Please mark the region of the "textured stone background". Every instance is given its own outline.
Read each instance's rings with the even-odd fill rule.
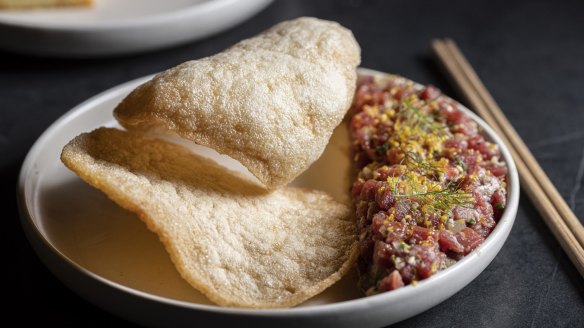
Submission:
[[[453,97],[458,98],[438,69],[429,49],[430,40],[435,37],[451,36],[456,40],[511,121],[562,194],[580,218],[584,218],[584,192],[581,188],[584,168],[584,2],[580,1],[395,1],[306,1],[277,1],[252,19],[233,29],[202,41],[165,50],[120,58],[75,60],[36,58],[0,52],[0,189],[8,197],[3,199],[2,253],[3,297],[14,308],[31,310],[31,316],[21,317],[8,309],[2,319],[19,319],[23,324],[36,322],[39,318],[49,323],[76,325],[132,325],[93,306],[77,296],[55,279],[39,261],[26,240],[20,226],[14,193],[18,171],[28,150],[36,139],[51,123],[68,110],[89,97],[125,81],[166,69],[184,61],[213,54],[282,20],[306,15],[335,20],[353,30],[363,49],[362,66],[403,75],[419,82],[435,84]],[[401,327],[510,327],[581,327],[584,323],[584,283],[546,227],[529,199],[522,193],[516,223],[506,244],[490,266],[475,280],[452,298],[424,313],[397,325]]]

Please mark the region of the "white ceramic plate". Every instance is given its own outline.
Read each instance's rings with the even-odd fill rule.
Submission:
[[[372,327],[390,324],[418,314],[443,301],[461,289],[482,272],[500,250],[510,231],[517,211],[519,188],[517,171],[508,151],[490,128],[467,109],[462,109],[480,124],[489,138],[500,145],[509,169],[508,183],[509,193],[508,205],[502,218],[492,233],[480,247],[455,265],[417,284],[371,297],[365,297],[357,290],[356,275],[352,273],[320,295],[295,308],[287,309],[263,310],[223,308],[214,305],[180,278],[158,239],[132,214],[121,209],[100,192],[90,187],[63,166],[59,159],[61,148],[71,139],[82,132],[89,131],[100,126],[118,126],[111,114],[115,105],[134,88],[152,77],[144,77],[116,87],[94,97],[74,108],[53,124],[38,140],[30,151],[23,165],[19,181],[19,204],[23,225],[29,239],[43,261],[53,273],[72,289],[100,307],[133,321],[152,326],[183,326],[197,323],[230,324],[252,324],[256,326],[305,326],[334,325],[338,327]],[[341,125],[336,130],[323,156],[306,172],[296,180],[293,184],[327,191],[341,201],[349,201],[346,193],[351,183],[346,173],[350,166],[348,137],[345,125]],[[201,146],[194,150],[235,169],[242,169],[242,165]],[[362,69],[360,73],[376,73]]]
[[[272,0],[96,0],[91,8],[67,8],[28,10],[0,10],[0,47],[9,50],[39,55],[66,56],[99,56],[132,53],[166,47],[202,38],[224,30],[242,22],[261,10],[269,4]]]

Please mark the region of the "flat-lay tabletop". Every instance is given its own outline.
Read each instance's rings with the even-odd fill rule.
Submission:
[[[306,15],[336,21],[352,30],[362,49],[362,67],[398,74],[424,84],[433,84],[455,99],[461,99],[433,57],[429,42],[434,38],[451,37],[456,41],[502,109],[558,190],[581,221],[584,217],[584,39],[583,1],[451,1],[447,2],[358,0],[324,1],[298,1],[275,1],[264,10],[236,27],[201,40],[167,49],[123,56],[99,58],[45,58],[0,51],[0,174],[4,208],[3,255],[4,296],[10,305],[4,316],[5,322],[36,323],[40,319],[50,324],[96,326],[130,326],[134,324],[98,308],[73,292],[48,271],[31,248],[21,226],[15,192],[19,171],[29,149],[46,128],[66,112],[94,95],[125,82],[164,70],[185,61],[212,55],[240,40],[254,35],[283,20]],[[584,323],[584,281],[546,226],[529,198],[522,191],[516,219],[508,239],[490,265],[471,283],[449,299],[421,314],[396,324],[396,327],[577,327]],[[17,309],[30,311],[30,315],[22,317]]]

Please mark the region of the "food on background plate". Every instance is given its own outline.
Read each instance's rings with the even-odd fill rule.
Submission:
[[[358,252],[354,219],[348,207],[337,202],[323,192],[286,187],[271,191],[241,175],[231,171],[180,146],[156,139],[150,139],[137,134],[110,128],[102,128],[79,136],[65,146],[62,155],[63,162],[89,184],[101,190],[120,206],[136,213],[161,240],[182,277],[214,302],[224,306],[263,308],[293,306],[317,294],[338,280],[354,265]]]
[[[310,18],[300,18],[278,24],[256,37],[242,41],[223,52],[213,56],[184,63],[160,74],[131,93],[115,110],[116,119],[128,130],[156,130],[170,132],[216,150],[239,161],[267,187],[274,188],[285,185],[307,169],[322,153],[335,127],[340,123],[352,101],[356,82],[356,67],[360,61],[360,49],[351,32],[336,23]]]
[[[261,308],[293,306],[317,294],[337,281],[354,265],[358,252],[355,222],[350,209],[323,192],[281,186],[305,170],[321,155],[333,131],[350,107],[355,87],[359,48],[351,33],[337,24],[312,18],[302,18],[279,24],[257,37],[243,41],[215,56],[182,64],[158,75],[132,92],[115,110],[115,116],[128,131],[104,128],[80,135],[64,147],[61,157],[64,164],[91,185],[102,191],[120,206],[136,213],[161,240],[182,277],[211,300],[222,306]],[[264,185],[246,178],[167,140],[169,131],[233,157],[246,166]]]
[[[476,123],[460,110],[457,103],[441,94],[439,90],[431,86],[422,88],[401,77],[387,75],[360,77],[353,106],[355,113],[350,122],[354,165],[359,172],[352,189],[352,195],[356,209],[360,247],[358,266],[361,288],[369,295],[391,290],[420,281],[455,263],[480,245],[495,227],[506,205],[506,168],[497,145],[485,140]]]
[[[0,9],[34,9],[43,8],[62,7],[66,7],[77,6],[75,7],[91,6],[93,2],[92,0],[0,0]]]

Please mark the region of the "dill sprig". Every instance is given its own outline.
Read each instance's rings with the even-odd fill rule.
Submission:
[[[411,151],[405,151],[400,146],[400,150],[405,154],[404,160],[407,158],[411,159],[414,162],[406,161],[406,166],[411,169],[418,169],[421,175],[426,175],[434,177],[437,181],[439,174],[443,173],[443,169],[436,167],[429,163],[424,161],[415,153]],[[412,166],[414,167],[409,167]]]
[[[435,133],[439,135],[443,135],[447,133],[448,127],[444,124],[437,122],[432,119],[427,115],[421,112],[420,108],[417,107],[407,100],[401,102],[400,111],[403,115],[407,124],[414,129],[414,130],[418,128],[424,132],[431,132]]]
[[[459,190],[454,191],[446,189],[438,191],[418,192],[415,191],[407,194],[395,194],[394,197],[401,198],[414,198],[419,201],[424,205],[427,205],[431,210],[446,212],[455,207],[472,208],[475,203],[474,197],[470,193]]]
[[[406,174],[398,178],[408,184],[409,192],[405,193],[400,193],[396,182],[394,179],[393,188],[394,197],[399,198],[407,198],[414,199],[432,210],[436,212],[440,211],[444,213],[448,212],[455,207],[473,208],[475,204],[475,200],[472,194],[461,189],[462,180],[457,183],[451,182],[444,188],[440,190],[430,191],[419,191],[415,182]]]

